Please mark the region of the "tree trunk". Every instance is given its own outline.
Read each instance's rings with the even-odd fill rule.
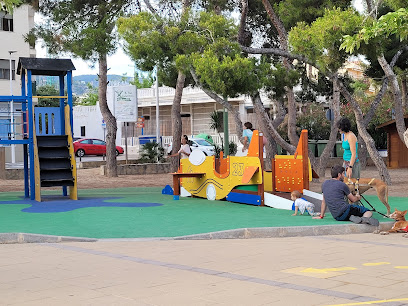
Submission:
[[[364,117],[364,125],[366,129],[373,118],[378,107],[381,103],[384,96],[387,90],[388,86],[388,78],[385,78],[383,82],[382,86],[376,97],[370,106],[370,109],[369,109]],[[360,144],[359,148],[358,155],[360,162],[361,168],[362,170],[366,168],[368,154],[367,147],[363,139],[359,134],[358,137],[358,143]]]
[[[290,141],[291,144],[296,146],[299,140],[299,138],[296,133],[296,114],[297,114],[295,97],[294,93],[293,88],[287,88],[286,92],[287,96],[288,106],[288,137]],[[288,71],[292,68],[287,68]]]
[[[365,1],[367,6],[368,15],[374,17],[374,7],[373,0],[367,0]]]
[[[299,138],[296,133],[296,103],[293,88],[286,88],[286,92],[288,104],[288,136],[291,144],[296,146],[299,140]],[[261,0],[269,17],[273,25],[278,33],[278,37],[280,44],[280,48],[283,50],[288,51],[288,35],[286,30],[282,22],[275,12],[272,6],[268,0]],[[293,69],[292,65],[287,58],[283,58],[283,64],[288,71]]]
[[[146,6],[151,13],[155,15],[156,14],[157,14],[156,10],[154,9],[149,0],[144,0],[144,2]]]
[[[175,95],[173,101],[171,114],[172,116],[172,131],[173,133],[172,154],[176,154],[179,150],[181,145],[182,127],[181,112],[181,102],[184,85],[186,77],[180,70],[178,74],[177,82],[175,91]],[[173,172],[177,171],[179,165],[178,162],[178,158],[171,158],[171,167]]]
[[[382,158],[377,150],[373,139],[369,133],[367,132],[366,128],[363,123],[363,115],[360,107],[358,104],[345,87],[343,83],[337,79],[337,81],[340,91],[344,97],[352,106],[355,114],[359,136],[360,134],[367,146],[367,149],[371,157],[379,172],[381,179],[388,185],[392,184],[390,175],[384,162]]]
[[[360,164],[361,170],[365,170],[367,165],[367,161],[368,155],[367,147],[363,139],[360,135],[358,135],[357,140],[359,145],[358,152],[358,157]]]
[[[244,44],[245,42],[245,29],[247,16],[248,10],[248,0],[242,0],[240,1],[241,5],[241,13],[239,29],[238,35],[238,39],[237,39],[240,44]]]
[[[333,83],[333,96],[331,108],[334,113],[334,120],[331,129],[329,140],[321,155],[317,164],[316,170],[319,176],[325,178],[325,172],[329,158],[330,158],[330,154],[333,150],[336,143],[338,131],[338,123],[340,120],[340,93],[337,82],[335,80]]]
[[[265,169],[271,170],[272,168],[272,159],[277,153],[277,146],[275,141],[268,129],[267,124],[264,119],[265,110],[263,111],[262,112],[262,108],[253,106],[258,120],[259,125],[259,129],[262,131],[263,135],[267,140],[267,143],[265,148],[266,154],[266,161],[264,165]]]
[[[251,95],[251,99],[253,103],[254,109],[260,120],[259,121],[262,126],[262,129],[269,140],[274,140],[278,144],[284,149],[292,154],[296,151],[296,147],[292,145],[287,143],[279,134],[273,125],[272,120],[268,116],[265,109],[260,96],[259,92]]]
[[[109,177],[117,177],[117,170],[116,147],[116,142],[117,124],[116,119],[111,112],[108,106],[107,101],[107,61],[106,54],[99,54],[99,73],[98,77],[99,81],[98,93],[100,110],[103,118],[106,124],[106,175]]]
[[[407,80],[407,76],[405,75],[403,75],[401,81],[401,87],[402,97],[403,109],[406,109],[408,106],[408,101],[407,103],[408,97],[408,91]]]
[[[388,79],[394,99],[394,104],[395,114],[396,126],[398,134],[402,142],[408,147],[408,142],[405,143],[404,134],[407,130],[404,120],[404,113],[403,106],[402,95],[397,78],[394,72],[391,67],[388,63],[383,54],[377,58],[382,68]]]
[[[267,124],[264,123],[263,118],[259,112],[259,108],[256,113],[258,120],[261,126],[261,130],[268,141],[265,147],[266,159],[265,165],[265,169],[270,170],[272,169],[272,160],[278,153],[277,144],[275,140],[268,130]],[[284,107],[277,101],[273,101],[278,110],[275,119],[271,119],[273,128],[277,129],[284,120],[286,113]]]

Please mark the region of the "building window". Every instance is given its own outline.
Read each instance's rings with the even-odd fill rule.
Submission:
[[[10,65],[9,60],[0,59],[0,79],[5,79],[9,80],[10,78]],[[12,80],[15,80],[15,62],[16,61],[12,60]]]
[[[0,21],[1,19],[0,26],[0,30],[5,31],[13,31],[13,16],[9,14],[8,14],[4,11],[0,11]]]
[[[85,137],[85,126],[81,126],[81,137]]]

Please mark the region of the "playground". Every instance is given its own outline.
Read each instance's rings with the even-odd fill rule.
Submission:
[[[351,222],[338,222],[329,216],[322,220],[314,220],[308,216],[291,216],[291,211],[219,201],[209,201],[205,199],[191,198],[183,198],[178,201],[173,201],[172,196],[161,194],[161,190],[164,185],[171,182],[171,175],[126,175],[114,178],[108,178],[99,174],[99,169],[78,169],[79,198],[120,198],[113,200],[106,200],[111,202],[132,203],[159,203],[164,205],[153,207],[93,207],[82,208],[64,212],[35,213],[23,211],[33,205],[27,204],[5,204],[10,201],[19,201],[24,195],[24,186],[22,180],[0,180],[0,233],[19,232],[80,237],[107,238],[173,237],[241,228],[268,227],[292,227],[347,224]],[[405,184],[408,180],[408,173],[400,169],[390,170],[394,184],[390,188],[390,200],[391,208],[408,209],[408,201]],[[374,192],[369,190],[366,197],[374,205],[377,210],[384,212],[385,208],[379,201]],[[363,172],[369,176],[376,176],[376,167],[369,167]],[[310,190],[318,192],[322,183],[311,182]],[[382,222],[391,222],[378,214],[373,215]],[[44,192],[44,194],[60,194],[60,189]],[[42,204],[47,206],[47,201]],[[330,176],[327,171],[326,177]]]
[[[26,200],[24,205],[21,192],[9,192],[0,194],[0,233],[19,232],[53,235],[98,238],[134,238],[157,237],[174,237],[243,228],[268,227],[312,226],[340,224],[331,217],[320,220],[315,220],[306,215],[300,216],[291,216],[291,211],[233,203],[225,201],[209,201],[205,199],[189,198],[183,198],[178,201],[173,201],[172,197],[167,195],[161,195],[161,188],[156,187],[146,188],[89,189],[80,191],[80,201],[62,201],[58,198],[54,201],[49,198],[41,203]],[[390,197],[390,202],[400,209],[408,209],[408,203],[406,198]],[[382,205],[374,195],[366,196],[378,210]],[[93,206],[82,206],[84,202],[105,203],[97,207]],[[131,205],[131,203],[138,203],[161,204],[157,205]],[[389,222],[377,213],[376,217],[382,222]],[[55,210],[56,205],[60,210]]]
[[[102,189],[87,189],[84,183],[78,196],[78,187],[83,181],[93,188],[97,188],[96,174],[82,181],[77,170],[72,142],[72,94],[71,81],[73,66],[70,60],[20,58],[19,64],[22,80],[22,96],[0,96],[1,101],[19,100],[22,104],[22,126],[20,138],[0,140],[1,144],[24,145],[24,181],[20,183],[22,192],[1,184],[0,205],[0,233],[22,233],[95,238],[130,238],[175,237],[246,228],[275,228],[330,225],[339,223],[331,218],[313,219],[306,213],[301,216],[292,216],[292,201],[289,196],[292,191],[299,190],[307,200],[316,205],[319,212],[322,198],[318,185],[311,191],[312,171],[308,156],[308,131],[303,129],[294,155],[276,155],[272,160],[272,169],[268,170],[264,167],[262,134],[255,130],[246,156],[242,157],[221,155],[217,159],[213,156],[205,156],[202,151],[196,150],[186,159],[181,159],[178,172],[162,176],[165,180],[156,181],[155,187],[143,178],[143,184],[137,184],[135,177],[131,178],[134,185],[128,188],[119,180],[115,183],[108,177]],[[33,107],[31,82],[25,83],[25,74],[29,80],[32,75],[58,75],[60,79],[60,107]],[[408,204],[405,197],[397,197],[390,191],[389,202],[393,208],[405,209]],[[387,213],[376,195],[367,195],[368,200],[378,212]],[[67,96],[63,95],[65,76],[67,81]],[[378,218],[383,218],[378,214],[374,215]]]

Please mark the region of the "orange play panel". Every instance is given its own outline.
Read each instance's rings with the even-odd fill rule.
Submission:
[[[244,173],[242,177],[242,183],[244,184],[248,184],[251,179],[255,173],[259,170],[259,167],[253,166],[247,166],[244,171]]]

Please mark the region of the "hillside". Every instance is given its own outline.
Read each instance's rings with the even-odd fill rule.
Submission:
[[[90,83],[94,87],[98,87],[98,79],[97,75],[81,75],[75,76],[73,78],[72,90],[74,95],[80,96],[87,92],[88,88],[87,84]],[[108,79],[109,85],[128,85],[133,78],[131,77],[126,77],[119,75],[107,75]],[[56,87],[58,87],[58,77],[37,76],[37,87],[47,84],[55,84]]]

